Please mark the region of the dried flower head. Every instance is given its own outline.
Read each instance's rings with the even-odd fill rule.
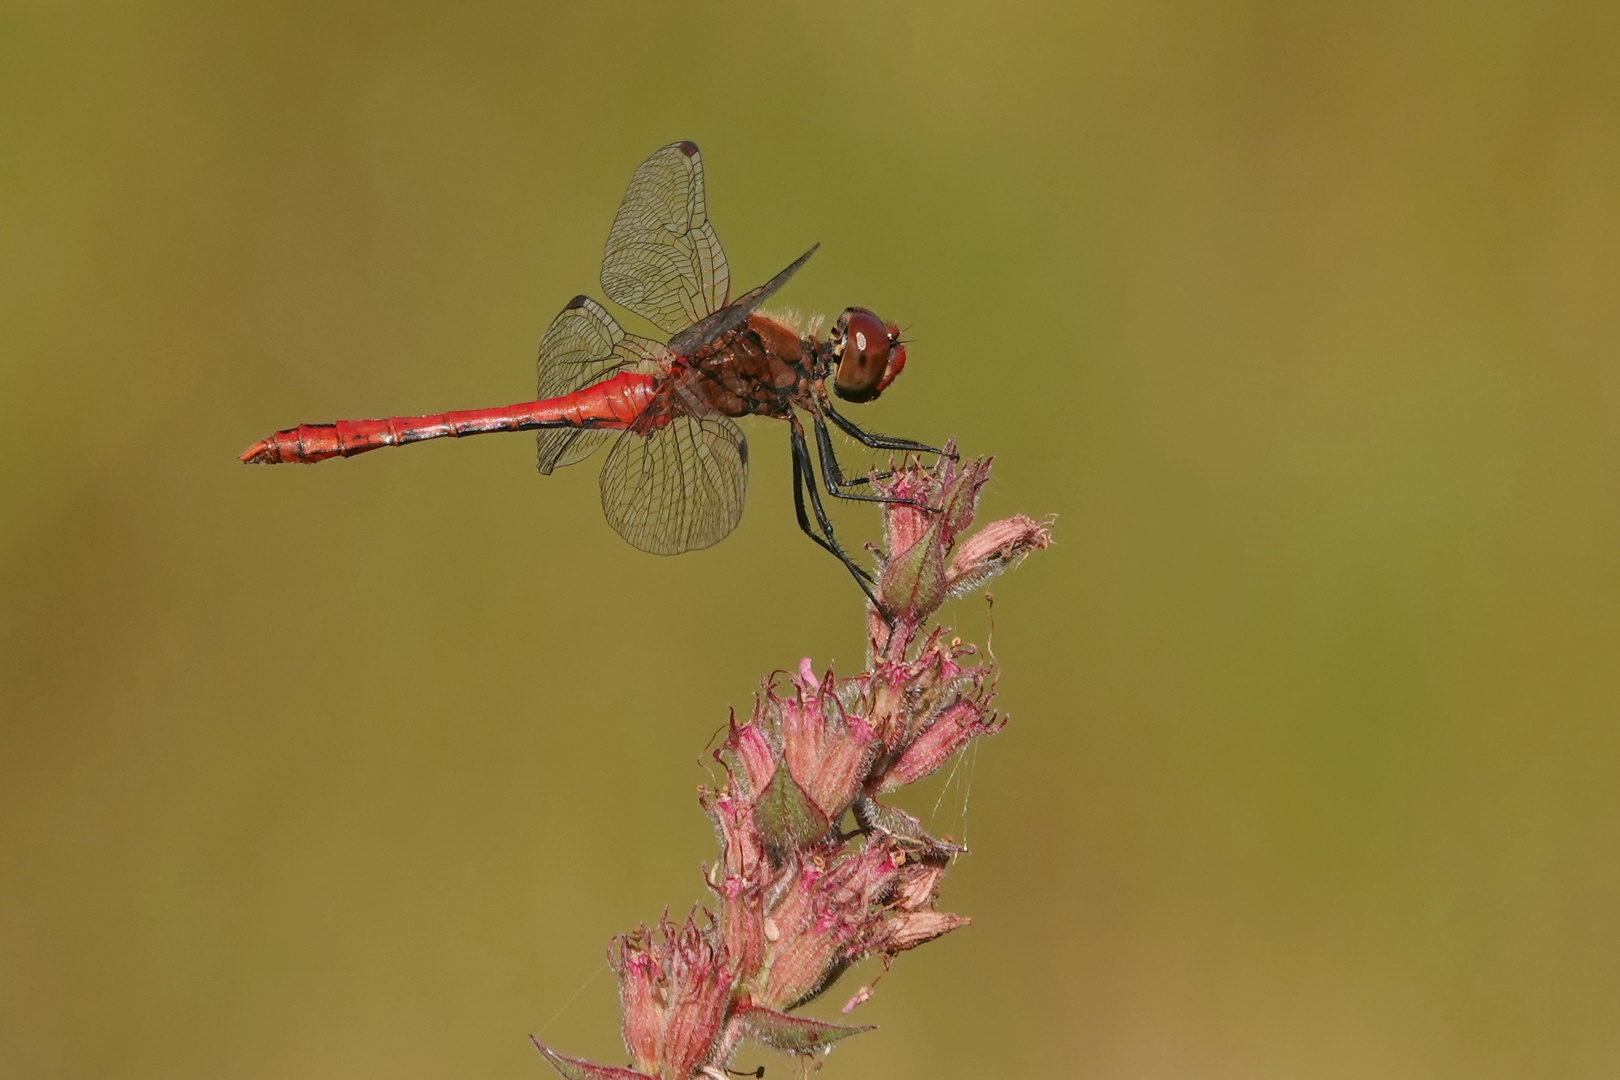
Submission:
[[[876,491],[924,504],[885,503],[885,548],[879,556],[878,597],[894,618],[892,627],[869,608],[870,649],[867,670],[841,678],[804,660],[794,674],[765,679],[747,722],[732,721],[716,754],[725,782],[698,795],[716,828],[721,854],[705,875],[717,911],[711,919],[639,929],[617,939],[609,960],[618,975],[629,1069],[596,1065],[561,1056],[535,1040],[543,1056],[568,1080],[684,1080],[721,1076],[743,1037],[784,1052],[813,1056],[866,1027],[835,1025],[790,1014],[828,989],[850,965],[866,957],[892,957],[969,923],[936,907],[941,878],[961,847],[928,835],[921,821],[878,798],[916,782],[951,760],[970,740],[999,731],[1005,720],[992,709],[994,673],[971,649],[939,628],[923,633],[927,621],[947,598],[977,587],[1049,542],[1049,527],[1022,516],[991,523],[963,540],[989,472],[989,460],[965,463],[944,456],[930,469],[909,460],[876,484]],[[846,1013],[872,996],[866,985],[843,1007]]]
[[[608,961],[619,977],[624,1039],[635,1069],[666,1080],[684,1080],[708,1061],[721,1029],[732,981],[721,950],[690,916],[683,925],[673,925],[664,917],[654,933],[644,926],[617,939]]]
[[[988,480],[991,458],[961,463],[954,457],[955,441],[946,443],[947,454],[931,469],[908,466],[894,469],[888,479],[873,479],[874,492],[902,500],[884,503],[885,547],[879,558],[878,598],[894,621],[892,630],[874,609],[868,616],[871,651],[889,656],[903,655],[917,632],[947,599],[976,589],[1050,541],[1050,525],[1020,515],[989,524],[957,546],[959,537],[971,526],[980,493]]]

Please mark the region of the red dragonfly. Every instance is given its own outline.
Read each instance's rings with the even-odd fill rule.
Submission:
[[[846,401],[863,402],[877,398],[904,368],[906,352],[897,327],[860,306],[844,309],[828,337],[757,310],[816,252],[817,244],[770,280],[730,301],[727,259],[707,215],[701,157],[693,142],[680,142],[658,150],[635,170],[607,239],[600,283],[608,298],[673,335],[665,342],[626,333],[603,307],[583,294],[568,302],[539,343],[537,400],[503,407],[418,416],[304,425],[275,432],[240,455],[243,463],[310,463],[433,438],[537,429],[539,472],[583,461],[618,432],[600,475],[601,501],[607,520],[624,539],[641,550],[666,555],[712,546],[736,528],[742,512],[747,482],[747,443],[734,418],[758,415],[786,420],[789,428],[796,513],[800,529],[844,564],[871,599],[873,579],[840,547],[822,503],[801,413],[811,421],[825,491],[835,498],[885,503],[888,497],[851,491],[867,479],[846,477],[834,451],[829,422],[868,447],[889,451],[941,453],[925,444],[868,433],[834,410],[825,385]]]

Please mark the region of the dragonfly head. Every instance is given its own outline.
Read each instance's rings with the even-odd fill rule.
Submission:
[[[834,390],[840,398],[857,403],[873,400],[883,392],[904,367],[906,354],[897,325],[884,323],[876,314],[865,308],[850,307],[840,315],[831,335],[831,352],[835,365]]]

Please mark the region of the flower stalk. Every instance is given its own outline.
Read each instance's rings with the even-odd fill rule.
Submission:
[[[991,461],[960,463],[950,453],[928,468],[911,459],[873,483],[876,493],[908,500],[883,504],[884,544],[875,550],[877,594],[893,623],[868,605],[868,663],[860,673],[841,677],[801,660],[796,673],[767,677],[746,723],[733,718],[716,756],[725,782],[699,791],[699,803],[715,824],[720,854],[704,872],[713,908],[675,923],[665,918],[616,938],[608,959],[618,978],[628,1067],[599,1065],[560,1055],[535,1038],[538,1050],[565,1080],[721,1080],[742,1040],[809,1060],[868,1027],[833,1024],[793,1014],[826,992],[853,963],[878,956],[886,968],[897,955],[968,924],[967,918],[936,909],[941,878],[962,847],[931,835],[917,818],[879,800],[938,771],[974,739],[1000,731],[1006,720],[993,709],[995,667],[930,620],[946,600],[976,589],[1050,541],[1049,525],[1019,515],[969,533]],[[872,996],[867,985],[843,1006],[846,1014]]]

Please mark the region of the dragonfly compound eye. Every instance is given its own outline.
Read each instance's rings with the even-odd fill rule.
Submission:
[[[849,308],[839,319],[842,341],[833,387],[840,398],[854,402],[865,402],[877,397],[898,372],[904,361],[904,351],[895,338],[895,333],[872,312],[863,308]]]

